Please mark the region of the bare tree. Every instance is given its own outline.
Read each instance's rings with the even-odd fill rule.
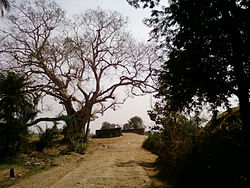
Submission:
[[[49,0],[43,0],[33,1],[25,0],[15,7],[15,14],[11,15],[7,21],[5,21],[6,28],[0,32],[1,40],[3,44],[0,50],[5,60],[1,63],[11,63],[10,67],[20,71],[26,72],[34,82],[32,88],[38,92],[53,96],[65,109],[66,115],[51,119],[47,118],[37,119],[33,124],[43,120],[66,120],[68,135],[72,139],[72,135],[84,136],[88,132],[90,119],[97,113],[104,113],[108,108],[113,108],[118,104],[123,103],[127,96],[131,94],[135,94],[139,95],[155,91],[154,80],[158,63],[153,46],[137,42],[126,29],[127,19],[121,16],[118,12],[112,11],[104,11],[100,9],[94,10],[88,10],[81,14],[74,17],[73,21],[67,21],[63,10],[56,4]]]

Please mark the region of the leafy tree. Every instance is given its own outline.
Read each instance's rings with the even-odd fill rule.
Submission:
[[[133,128],[131,124],[127,123],[126,122],[123,126],[123,130],[128,130]]]
[[[134,129],[142,128],[143,127],[143,123],[142,118],[138,116],[135,116],[131,118],[130,119],[128,122]]]
[[[117,124],[115,124],[107,122],[103,122],[102,125],[101,130],[108,129],[118,128],[121,127]]]
[[[163,59],[167,55],[159,81],[161,86],[159,95],[164,97],[168,102],[170,109],[175,111],[187,109],[200,108],[206,103],[211,104],[213,108],[223,105],[228,106],[228,100],[233,94],[238,97],[246,144],[250,145],[250,118],[249,114],[250,108],[249,98],[250,80],[250,45],[249,37],[250,29],[249,25],[250,19],[250,2],[246,0],[209,0],[205,1],[195,0],[170,0],[162,10],[153,10],[151,18],[147,20],[147,24],[153,28],[152,33],[152,37],[158,40],[160,44],[160,49],[165,53]],[[139,2],[145,4],[159,1],[155,0],[127,0],[138,8]]]
[[[73,139],[72,137],[87,137],[89,130],[89,123],[97,113],[102,114],[108,109],[115,108],[117,104],[122,104],[127,97],[132,94],[141,94],[154,91],[153,83],[157,63],[157,59],[152,45],[137,42],[126,29],[127,19],[115,11],[105,11],[100,9],[94,10],[87,10],[70,21],[66,18],[65,13],[56,3],[50,0],[37,0],[35,1],[26,0],[17,2],[11,6],[15,11],[5,21],[5,26],[4,30],[0,30],[1,43],[0,50],[0,63],[7,67],[13,68],[17,71],[23,71],[31,76],[29,77],[34,81],[31,87],[55,98],[58,102],[65,110],[59,117],[53,118],[42,118],[33,122],[64,120],[67,124],[65,132],[66,136],[69,141]],[[119,94],[124,88],[124,95]]]
[[[8,72],[7,74],[1,73],[0,78],[0,139],[0,149],[1,153],[6,155],[15,153],[20,145],[25,139],[28,133],[28,121],[32,120],[37,114],[36,106],[37,104],[32,100],[34,99],[27,87],[29,84],[26,77],[22,75],[12,72]]]
[[[2,17],[4,14],[4,10],[9,10],[10,6],[10,4],[8,0],[0,0],[0,9]]]
[[[141,118],[142,117],[136,116],[133,117],[128,120],[128,123],[129,127],[133,128],[131,129],[136,129],[144,127],[143,126],[143,122]]]

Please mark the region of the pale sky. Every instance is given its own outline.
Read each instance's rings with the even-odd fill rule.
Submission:
[[[64,0],[56,0],[57,3],[67,12],[69,16],[74,14],[78,14],[87,9],[94,9],[99,7],[105,10],[115,10],[119,12],[124,16],[129,18],[128,30],[133,34],[134,38],[140,41],[146,41],[148,38],[148,34],[150,30],[149,28],[145,26],[142,22],[143,19],[150,16],[150,11],[148,10],[136,9],[131,6],[124,0]],[[147,110],[150,110],[152,105],[152,95],[146,95],[148,96],[130,98],[122,105],[120,105],[120,108],[115,111],[111,110],[107,111],[104,115],[92,122],[90,127],[92,134],[97,129],[101,128],[102,122],[107,121],[111,123],[116,123],[122,125],[126,123],[130,118],[134,116],[138,116],[143,119],[144,123],[147,127],[155,123],[149,120],[149,118],[147,114]]]
[[[142,23],[143,19],[150,16],[150,10],[146,9],[136,9],[128,4],[126,0],[69,0],[54,0],[70,15],[77,14],[87,9],[94,9],[98,7],[99,7],[105,10],[115,10],[119,12],[124,16],[129,18],[128,30],[132,32],[135,38],[139,40],[147,40],[150,29]]]

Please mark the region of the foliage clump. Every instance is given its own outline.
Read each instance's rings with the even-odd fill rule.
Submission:
[[[199,129],[198,125],[194,119],[188,119],[183,115],[179,114],[175,114],[172,118],[162,118],[160,122],[163,127],[162,131],[150,134],[147,140],[143,143],[143,147],[149,150],[158,155],[158,160],[157,160],[159,171],[159,175],[169,183],[174,184],[179,181],[180,176],[180,172],[184,170],[188,164],[188,156],[190,155],[191,149],[193,146],[193,138],[197,133]]]
[[[120,128],[120,125],[112,123],[107,122],[103,122],[102,125],[101,130],[109,129]]]
[[[215,117],[202,128],[197,127],[197,122],[193,120],[189,120],[181,115],[176,116],[176,121],[162,121],[163,129],[161,132],[149,135],[148,139],[144,142],[143,147],[158,155],[159,175],[170,184],[174,185],[174,187],[198,187],[245,187],[249,186],[249,175],[248,171],[249,167],[249,163],[247,157],[247,152],[244,148],[242,124],[240,116],[239,108],[233,108]]]
[[[52,140],[58,137],[60,133],[60,131],[57,127],[55,124],[52,128],[47,128],[47,125],[45,130],[43,130],[40,126],[36,126],[39,132],[39,140],[36,142],[35,143],[36,150],[41,152],[47,145],[48,147],[48,144],[52,142]]]
[[[127,123],[124,124],[123,127],[124,130],[132,129],[136,129],[143,128],[143,122],[142,118],[138,116],[133,116],[135,117],[130,118]]]
[[[25,143],[28,135],[28,122],[34,118],[37,113],[36,106],[36,102],[31,94],[28,90],[27,87],[29,84],[26,77],[20,74],[13,72],[8,72],[0,74],[0,155],[13,155],[18,152],[18,150],[21,146],[21,145]]]
[[[164,142],[166,147],[159,155],[159,160],[162,161],[161,156],[164,156],[160,167],[168,166],[163,175],[177,187],[250,187],[250,164],[249,160],[250,136],[250,118],[249,114],[250,106],[249,96],[250,87],[249,82],[250,78],[249,49],[249,17],[250,3],[246,0],[169,0],[168,2],[159,0],[126,0],[137,8],[141,6],[152,8],[151,18],[144,21],[152,28],[151,39],[157,41],[163,64],[158,81],[159,85],[158,95],[166,105],[159,109],[169,113],[160,113],[161,117],[155,120],[156,122],[170,117],[177,112],[194,112],[198,114],[203,110],[205,105],[209,105],[210,109],[214,111],[219,107],[230,107],[230,97],[238,97],[239,109],[236,111],[229,111],[218,117],[214,116],[209,124],[198,134],[194,134],[194,138],[185,135],[174,134],[177,130],[181,133],[182,131],[172,125],[172,120],[163,130]],[[158,4],[166,6],[156,7]]]
[[[148,137],[143,143],[143,148],[144,148],[150,151],[155,154],[159,155],[162,149],[163,149],[164,143],[163,137],[162,133],[156,132],[154,133],[149,133]]]
[[[244,148],[242,124],[240,116],[239,108],[235,108],[223,113],[209,122],[197,136],[194,147],[193,147],[189,165],[183,173],[181,181],[181,186],[201,187],[204,183],[207,187],[249,187],[249,163],[247,157],[247,152]]]
[[[88,143],[85,137],[82,137],[82,135],[78,134],[73,137],[71,137],[69,148],[70,150],[80,154],[85,154],[85,152],[87,149]]]

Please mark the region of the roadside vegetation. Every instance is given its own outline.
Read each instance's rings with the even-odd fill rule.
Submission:
[[[1,16],[0,41],[0,151],[1,169],[33,164],[45,169],[50,157],[73,151],[84,154],[89,138],[90,122],[95,120],[98,114],[103,114],[109,109],[114,109],[129,96],[156,92],[154,108],[148,112],[151,119],[156,125],[142,146],[158,155],[159,176],[174,188],[193,187],[234,187],[241,188],[250,187],[250,84],[250,26],[250,3],[246,0],[171,0],[167,1],[155,0],[127,0],[128,3],[136,8],[149,8],[152,12],[151,17],[145,20],[145,24],[152,28],[150,35],[150,43],[137,42],[126,29],[127,19],[115,11],[105,11],[99,8],[95,10],[87,10],[71,19],[59,5],[52,0],[31,0],[15,1],[1,0],[0,5]],[[38,117],[39,111],[38,106],[47,95],[54,98],[54,103],[65,109],[54,117]],[[55,127],[44,129],[38,126],[37,140],[32,140],[28,128],[42,122],[58,122],[62,121],[66,124],[61,132]],[[135,129],[143,127],[143,120],[135,115],[124,125],[122,129]],[[200,126],[204,121],[201,115],[204,111],[214,115],[205,126]],[[46,149],[52,146],[62,148],[54,155],[46,154]],[[102,129],[112,128],[118,125],[104,122]],[[236,99],[238,108],[232,108],[231,99]],[[228,110],[218,115],[218,109],[222,108]],[[41,160],[31,162],[33,158]],[[8,13],[9,8],[15,10]],[[124,94],[119,95],[123,88]]]
[[[149,112],[150,116],[162,130],[158,133],[150,135],[144,146],[158,155],[159,170],[161,177],[165,178],[167,182],[175,187],[205,187],[250,187],[250,115],[250,60],[249,24],[250,18],[249,14],[250,6],[249,1],[241,0],[171,0],[167,1],[157,0],[126,0],[136,8],[147,8],[151,10],[151,16],[145,20],[145,24],[152,28],[149,40],[156,42],[162,65],[158,80],[159,88],[156,95],[158,99],[153,110]],[[203,128],[199,126],[199,118],[203,112],[212,115],[210,122]],[[223,113],[218,116],[218,109],[224,109],[228,111]],[[239,106],[233,110],[232,106]]]
[[[39,137],[42,136],[37,133],[31,133],[27,135],[26,140],[22,147],[18,148],[17,153],[11,155],[0,158],[0,187],[7,187],[14,184],[21,179],[25,178],[40,172],[51,168],[59,165],[60,163],[55,162],[55,159],[66,154],[70,154],[72,152],[64,142],[63,139],[63,135],[59,134],[60,135],[53,135],[53,137],[48,138],[46,146],[41,151],[41,147],[37,147],[37,143],[40,143],[41,141]],[[13,169],[14,177],[10,177],[10,169]]]
[[[158,155],[157,165],[159,172],[159,177],[175,187],[199,187],[204,184],[204,187],[221,187],[225,186],[230,187],[234,186],[241,187],[247,187],[248,183],[246,173],[248,169],[246,156],[247,156],[244,146],[242,128],[242,123],[240,117],[239,108],[238,107],[229,110],[217,116],[209,121],[204,127],[200,127],[198,122],[186,118],[182,115],[178,115],[171,121],[162,120],[163,129],[160,132],[150,133],[147,139],[143,144],[144,148]]]
[[[29,122],[33,120],[38,112],[37,107],[37,98],[33,95],[32,90],[27,89],[30,84],[26,76],[19,73],[10,72],[0,74],[0,172],[0,187],[4,187],[12,184],[21,177],[25,177],[41,171],[54,165],[50,162],[59,155],[71,151],[65,144],[63,140],[64,137],[61,130],[57,128],[56,124],[51,128],[46,127],[45,130],[38,126],[37,125],[38,133],[33,133],[28,130]],[[52,150],[59,150],[55,153],[51,152],[49,148],[53,148]],[[11,176],[10,170],[14,170]],[[42,152],[47,148],[46,152]]]

